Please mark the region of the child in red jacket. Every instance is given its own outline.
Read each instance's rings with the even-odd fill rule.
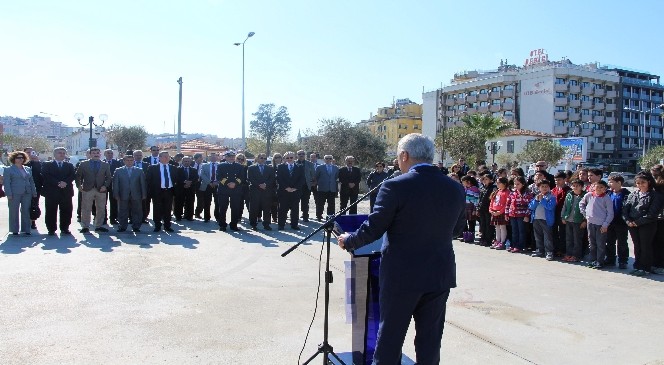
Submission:
[[[510,192],[508,188],[508,179],[504,177],[497,178],[497,190],[494,191],[491,196],[491,200],[489,208],[489,212],[491,215],[491,224],[496,227],[496,239],[491,247],[493,249],[504,249],[507,238],[507,227],[508,221],[505,212],[507,207],[507,203]]]

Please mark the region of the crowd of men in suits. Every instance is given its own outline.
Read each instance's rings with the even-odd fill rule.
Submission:
[[[343,166],[335,166],[333,156],[326,154],[320,162],[317,154],[310,154],[308,160],[305,151],[289,152],[274,155],[270,164],[265,153],[258,154],[250,165],[244,155],[229,151],[222,154],[210,153],[205,161],[201,152],[189,157],[179,154],[174,156],[153,146],[146,158],[141,150],[129,151],[119,158],[114,158],[114,151],[91,148],[87,151],[87,158],[74,165],[68,162],[66,148],[54,149],[52,161],[45,162],[33,161],[31,169],[39,195],[45,198],[45,222],[49,235],[55,235],[59,227],[61,234],[68,234],[72,219],[74,184],[78,189],[77,221],[81,224],[80,232],[85,234],[91,231],[108,232],[110,225],[115,225],[118,232],[132,231],[138,233],[152,212],[154,232],[164,231],[173,232],[171,216],[177,221],[198,219],[208,222],[214,218],[221,230],[241,231],[240,223],[245,205],[248,211],[250,228],[257,231],[260,222],[263,230],[272,230],[271,224],[276,223],[279,230],[284,230],[288,222],[291,229],[299,230],[299,221],[309,222],[309,203],[312,196],[315,202],[315,218],[322,222],[324,210],[327,216],[336,213],[335,200],[338,193],[342,210],[357,199],[362,175],[352,156],[345,157]],[[357,207],[352,207],[348,213],[357,214]]]

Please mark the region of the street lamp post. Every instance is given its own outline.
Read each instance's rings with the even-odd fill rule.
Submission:
[[[247,40],[251,37],[255,35],[255,32],[249,32],[246,39],[241,43],[234,43],[235,46],[239,46],[242,45],[242,148],[246,150],[245,127],[245,44]]]
[[[498,152],[502,146],[502,142],[500,141],[496,141],[498,142],[485,142],[485,145],[488,151],[491,153],[492,157],[492,164],[495,163],[495,156]]]
[[[99,115],[99,120],[101,120],[101,123],[94,123],[94,116],[89,116],[88,123],[81,123],[81,119],[85,116],[81,113],[76,113],[74,117],[76,118],[78,122],[81,126],[85,127],[89,125],[89,134],[90,132],[89,141],[89,148],[97,147],[97,140],[93,138],[93,125],[99,127],[103,126],[104,122],[108,119],[108,115],[104,114]]]
[[[652,113],[652,111],[658,108],[663,108],[664,104],[660,104],[646,111],[642,110],[639,110],[627,107],[623,108],[623,110],[634,112],[641,114],[642,124],[643,136],[642,151],[642,155],[641,157],[645,156],[646,152],[646,145],[647,141],[646,136],[646,123],[645,119],[646,113]]]

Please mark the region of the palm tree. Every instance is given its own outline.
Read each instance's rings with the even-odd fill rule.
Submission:
[[[514,128],[514,124],[505,121],[501,118],[492,116],[491,114],[481,114],[464,115],[461,120],[467,127],[480,133],[486,139],[492,139],[497,137],[509,130]]]

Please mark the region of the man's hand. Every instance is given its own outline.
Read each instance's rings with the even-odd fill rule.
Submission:
[[[236,187],[236,183],[232,182],[228,183],[227,187],[231,189],[234,189]]]
[[[59,181],[57,186],[60,188],[65,188],[67,185],[67,183],[63,181]]]
[[[267,186],[266,183],[262,183],[258,185],[259,188],[264,190],[264,188],[265,190]]]
[[[289,187],[289,188],[284,189],[286,190],[286,191],[291,193],[297,191],[297,189]]]
[[[349,234],[345,233],[338,237],[337,238],[338,244],[340,248],[345,250],[345,242],[349,236]]]
[[[107,190],[106,186],[102,186],[99,190],[100,193],[104,193],[108,191]]]
[[[566,224],[566,220],[562,219],[561,222],[562,224]]]
[[[580,227],[581,229],[585,229],[587,226],[587,222],[582,222],[580,225]]]
[[[350,183],[348,184],[349,188],[354,188],[356,184],[354,183]]]
[[[528,223],[530,220],[531,219],[527,216],[524,217],[524,222]]]
[[[608,229],[608,227],[601,227],[600,230],[601,233],[607,233]]]

